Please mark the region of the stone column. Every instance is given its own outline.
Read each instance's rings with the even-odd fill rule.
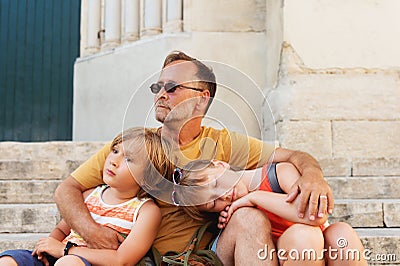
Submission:
[[[120,44],[121,40],[121,0],[105,0],[105,37],[104,44],[102,44],[102,49],[106,50],[111,49],[116,47]]]
[[[129,42],[134,41],[139,39],[140,29],[140,0],[125,0],[124,5],[124,26],[123,41],[125,42]]]
[[[141,34],[144,36],[153,35],[158,34],[162,32],[162,21],[161,16],[162,12],[162,1],[160,0],[145,0],[143,1],[144,5],[144,13],[143,28]]]
[[[183,7],[182,0],[166,0],[166,18],[163,25],[163,32],[181,32],[182,30],[183,13],[182,9]]]
[[[90,0],[86,2],[86,14],[87,22],[86,37],[87,43],[86,41],[85,54],[93,54],[99,51],[100,47],[100,42],[99,35],[101,28],[101,0]]]

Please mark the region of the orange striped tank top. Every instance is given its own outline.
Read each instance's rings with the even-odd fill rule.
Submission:
[[[145,202],[152,199],[148,198],[139,200],[137,197],[123,203],[115,205],[106,204],[102,199],[102,193],[110,186],[106,185],[102,185],[93,190],[91,194],[85,199],[85,203],[93,219],[98,223],[104,226],[110,227],[126,237],[129,234],[136,220],[140,208]],[[71,230],[71,233],[63,240],[64,244],[68,241],[74,242],[80,246],[86,246],[86,243],[81,236],[76,233],[75,231]]]

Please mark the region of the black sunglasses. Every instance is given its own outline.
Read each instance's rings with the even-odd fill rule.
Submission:
[[[179,199],[175,190],[175,186],[180,184],[180,183],[182,176],[182,170],[179,168],[175,168],[173,174],[172,178],[174,185],[174,189],[171,196],[172,198],[172,202],[177,206],[181,205]]]
[[[167,82],[163,84],[161,83],[154,83],[150,85],[151,92],[154,94],[157,94],[164,86],[164,88],[167,93],[171,93],[175,92],[178,87],[183,87],[181,88],[189,89],[197,91],[204,91],[201,89],[195,88],[182,85],[171,82]]]

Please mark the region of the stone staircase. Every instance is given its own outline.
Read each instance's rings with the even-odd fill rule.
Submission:
[[[9,249],[22,248],[31,249],[39,238],[48,234],[60,219],[58,211],[53,199],[53,193],[58,184],[65,178],[80,164],[91,156],[94,152],[102,147],[105,143],[97,142],[57,142],[35,143],[0,142],[0,223],[0,251]]]
[[[393,158],[389,159],[381,158],[373,158],[339,159],[330,159],[320,160],[320,162],[327,180],[331,186],[335,196],[335,207],[333,215],[330,218],[330,222],[343,221],[349,223],[355,228],[361,238],[370,258],[369,265],[400,265],[400,201],[399,197],[400,193],[400,158]]]
[[[379,69],[355,68],[329,68],[315,69],[308,67],[290,43],[285,42],[282,47],[278,84],[267,92],[268,107],[264,106],[264,128],[267,138],[278,142],[281,147],[305,151],[316,157],[321,164],[325,176],[333,190],[335,198],[335,210],[329,221],[344,221],[356,228],[371,258],[368,264],[391,265],[400,265],[400,156],[398,151],[400,146],[400,104],[400,72],[399,68]]]
[[[0,142],[0,208],[0,251],[17,248],[26,248],[31,249],[37,239],[48,234],[60,218],[52,196],[57,185],[66,177],[82,162],[101,147],[105,143],[61,142],[33,143]],[[330,218],[331,222],[338,221],[346,221],[356,228],[366,248],[371,251],[370,257],[377,260],[376,256],[386,256],[386,262],[371,261],[371,264],[400,265],[400,199],[400,158],[385,159],[379,158],[337,159],[326,159],[320,161],[327,179],[334,191],[336,202],[334,213]]]

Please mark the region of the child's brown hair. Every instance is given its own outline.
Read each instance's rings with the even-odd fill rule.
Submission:
[[[158,134],[156,130],[139,127],[131,128],[125,130],[115,137],[111,144],[111,148],[122,142],[124,153],[136,156],[142,156],[146,161],[146,167],[144,173],[144,183],[140,184],[141,188],[137,196],[139,198],[153,196],[145,191],[150,191],[154,193],[158,193],[157,188],[157,184],[161,177],[169,179],[172,175],[174,166],[169,158],[171,155],[172,150],[171,145]],[[130,148],[134,145],[135,151],[139,151],[139,153],[131,154]]]

